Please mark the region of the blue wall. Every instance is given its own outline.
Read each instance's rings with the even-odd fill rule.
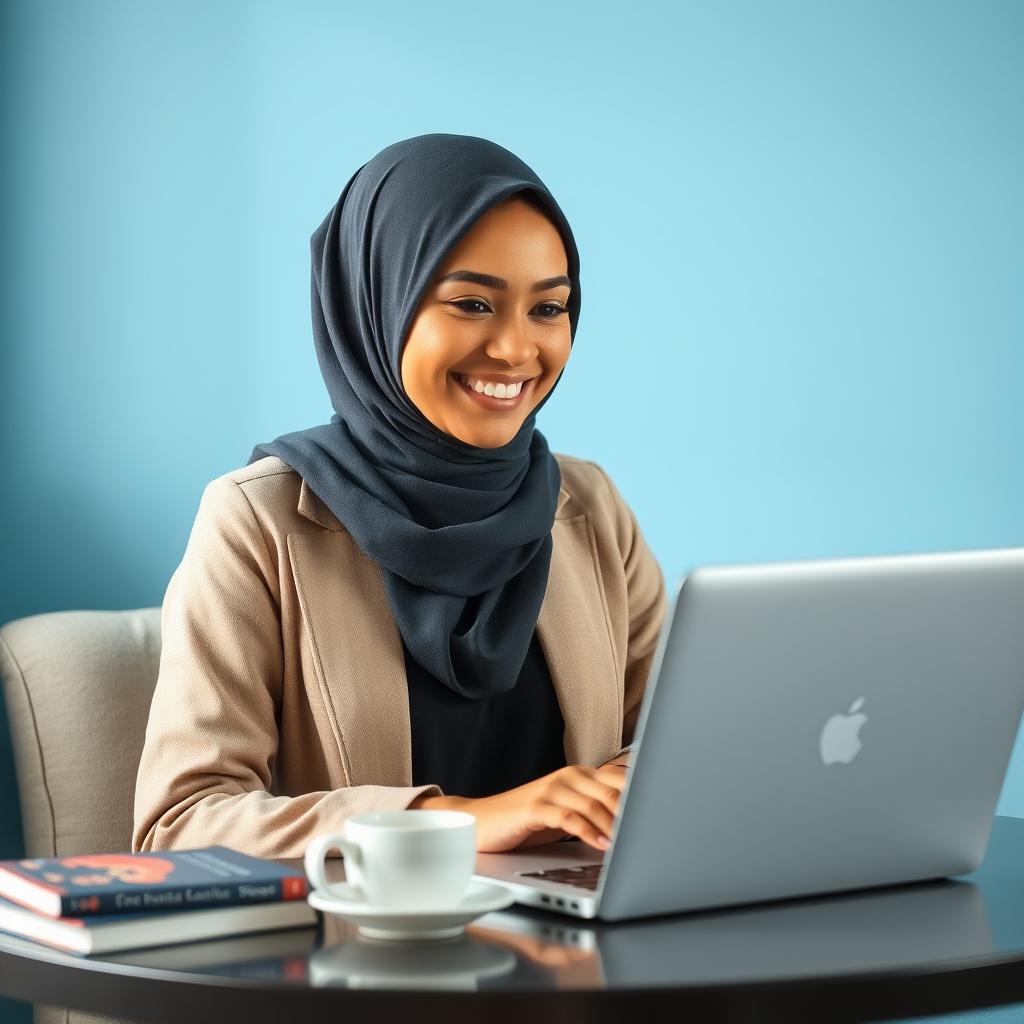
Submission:
[[[430,130],[486,135],[523,156],[550,186],[573,223],[582,252],[584,312],[569,370],[538,422],[554,448],[599,460],[620,483],[671,581],[694,563],[1024,545],[1022,341],[1024,6],[1015,0],[726,3],[459,3],[197,2],[7,0],[0,8],[0,95],[6,151],[0,290],[0,442],[5,472],[0,517],[0,621],[53,609],[155,606],[183,549],[204,483],[245,461],[254,443],[328,419],[330,410],[312,351],[308,303],[308,238],[354,169],[388,143]],[[0,857],[19,853],[19,827],[5,722],[0,719]],[[1020,740],[998,811],[1024,816],[1024,744]]]
[[[354,169],[389,142],[431,130],[486,135],[523,156],[552,188],[574,225],[583,258],[584,313],[568,372],[538,422],[554,448],[599,460],[621,485],[672,582],[693,563],[1024,545],[1022,346],[1024,6],[1017,2],[745,2],[518,5],[289,2],[66,2],[15,0],[3,6],[0,62],[5,143],[0,365],[4,500],[0,505],[1,621],[52,609],[155,606],[185,544],[204,483],[245,461],[254,443],[328,419],[331,412],[314,357],[309,324],[309,237]],[[1024,816],[1024,752],[1021,742],[998,811]],[[8,784],[0,787],[1,841],[9,851],[18,831]],[[10,780],[9,748],[1,748],[0,771]]]

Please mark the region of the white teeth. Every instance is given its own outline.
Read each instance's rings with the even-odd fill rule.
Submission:
[[[460,375],[460,379],[468,386],[479,393],[494,397],[509,399],[516,397],[520,392],[524,382],[519,382],[507,385],[502,383],[496,385],[490,382],[484,383],[478,380],[471,382],[465,375]]]

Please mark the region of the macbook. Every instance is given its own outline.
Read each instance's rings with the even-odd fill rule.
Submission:
[[[1024,547],[970,551],[701,567],[687,574],[677,587],[663,626],[645,691],[610,848],[604,853],[577,839],[505,853],[477,853],[476,877],[508,885],[518,902],[581,917],[618,920],[968,874],[982,861],[1024,706]]]

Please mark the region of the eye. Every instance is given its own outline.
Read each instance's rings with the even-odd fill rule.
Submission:
[[[568,314],[569,310],[567,308],[556,303],[543,303],[536,308],[541,309],[547,309],[555,311],[547,314],[542,314],[544,319],[555,319],[562,315]]]
[[[467,299],[465,300],[454,300],[447,303],[456,307],[468,313],[490,312],[489,307],[483,301],[476,299]],[[479,306],[484,307],[481,309],[465,309],[466,306]]]

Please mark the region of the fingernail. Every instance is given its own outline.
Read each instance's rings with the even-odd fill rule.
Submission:
[[[603,849],[608,849],[610,846],[610,839],[605,836],[600,836],[597,841],[597,845]]]

